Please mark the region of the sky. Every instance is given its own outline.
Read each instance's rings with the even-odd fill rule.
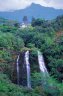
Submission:
[[[33,3],[39,4],[46,7],[52,7],[56,9],[63,9],[63,0],[0,0],[0,11],[12,11],[26,8],[26,7],[31,5]]]

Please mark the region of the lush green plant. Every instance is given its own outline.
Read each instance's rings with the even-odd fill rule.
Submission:
[[[9,21],[2,18],[0,19],[1,23],[0,28],[0,95],[3,96],[63,96],[63,86],[62,82],[63,76],[63,34],[63,16],[60,16],[55,19],[56,20],[49,21],[41,19],[35,19],[35,17],[32,21],[32,26],[22,29],[19,28],[19,23],[17,22]],[[27,50],[31,51],[30,52],[30,56],[29,61],[30,59],[31,77],[33,89],[31,90],[27,88],[23,88],[21,85],[20,87],[14,84],[13,85],[9,79],[11,77],[12,73],[12,67],[17,67],[14,65],[15,61],[16,61],[18,52],[20,51],[22,52]],[[53,78],[52,78],[45,76],[45,79],[41,73],[40,72],[39,68],[38,61],[37,51],[38,49],[43,53],[45,62],[49,72],[50,76],[53,76]],[[44,84],[44,81],[48,82]],[[15,53],[14,57],[13,59],[13,55]],[[13,69],[17,70],[15,68]],[[56,79],[53,79],[54,78]]]

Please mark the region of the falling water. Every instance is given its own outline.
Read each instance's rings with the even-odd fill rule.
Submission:
[[[27,71],[27,87],[30,88],[31,88],[31,84],[30,75],[30,69],[29,56],[29,51],[26,51],[25,55],[25,59]]]
[[[49,88],[53,88],[53,83],[49,83],[49,81],[50,77],[46,67],[45,64],[43,56],[39,50],[38,52],[38,60],[40,69],[42,76],[41,83],[42,81],[42,86],[45,86],[43,87],[44,89],[48,88],[51,89]]]
[[[38,60],[41,73],[48,74],[47,68],[46,68],[43,56],[39,50],[38,52]]]
[[[19,86],[19,56],[18,54],[17,63],[17,83]]]

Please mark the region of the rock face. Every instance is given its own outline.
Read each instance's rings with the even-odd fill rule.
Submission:
[[[27,74],[26,69],[25,58],[24,60],[25,56],[25,52],[23,52],[20,54],[19,63],[19,70],[20,68],[19,73],[20,80],[19,81],[20,85],[27,86],[27,76],[26,72]]]
[[[27,86],[27,78],[26,80],[27,76],[26,73],[26,69],[25,58],[24,60],[25,56],[25,52],[21,52],[19,56],[19,62],[18,60],[19,66],[18,64],[19,68],[19,85]],[[15,62],[13,74],[13,78],[12,76],[13,80],[12,79],[13,82],[14,83],[18,84],[17,77],[17,62],[16,62]],[[17,57],[16,60],[17,61]]]

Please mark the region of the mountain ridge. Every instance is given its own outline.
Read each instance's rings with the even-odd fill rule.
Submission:
[[[0,17],[2,17],[8,19],[16,20],[17,21],[22,22],[22,18],[25,16],[27,16],[29,20],[30,22],[32,18],[32,17],[39,18],[43,18],[48,20],[53,19],[60,15],[63,15],[63,10],[61,9],[55,9],[51,7],[46,7],[39,5],[41,4],[36,4],[32,3],[32,4],[24,9],[12,11],[13,12],[0,12]]]

